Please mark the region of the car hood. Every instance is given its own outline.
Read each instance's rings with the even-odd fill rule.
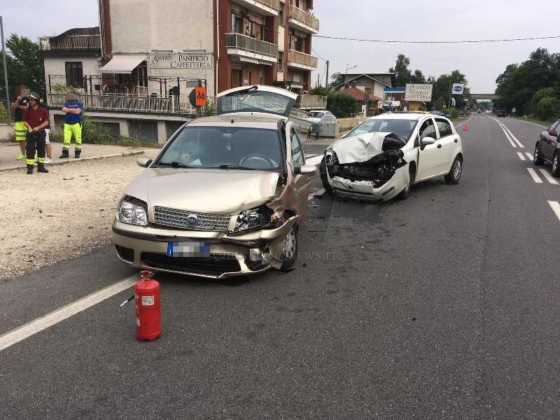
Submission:
[[[375,133],[367,133],[339,140],[332,145],[332,150],[336,153],[339,163],[342,164],[365,162],[377,155],[383,153],[382,149],[384,140],[389,133],[383,133],[377,132]]]
[[[239,211],[256,207],[265,203],[274,197],[279,177],[279,173],[264,171],[229,170],[153,168],[149,168],[133,180],[126,190],[126,194],[144,201],[151,207],[160,206],[203,213],[234,213]]]

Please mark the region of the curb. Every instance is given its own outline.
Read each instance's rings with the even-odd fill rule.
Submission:
[[[47,164],[47,167],[54,166],[58,166],[75,163],[92,161],[99,160],[116,158],[123,157],[127,157],[141,155],[146,152],[142,149],[141,151],[137,151],[115,154],[100,156],[89,157],[83,158],[64,161],[58,161]],[[13,166],[15,167],[0,168],[0,172],[3,172],[19,170],[25,170],[27,166]]]

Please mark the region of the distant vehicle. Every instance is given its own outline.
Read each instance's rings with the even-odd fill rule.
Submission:
[[[310,135],[314,135],[317,137],[335,137],[336,135],[337,119],[330,111],[326,110],[317,110],[315,111],[311,111],[307,114],[310,116],[306,119],[311,125],[309,133]]]
[[[324,116],[329,116],[334,117],[334,116],[330,111],[326,110],[314,110],[316,111],[312,111],[308,112],[308,116],[307,120],[313,123],[319,123]]]
[[[552,175],[556,177],[560,177],[560,119],[549,127],[549,129],[542,132],[535,146],[534,155],[534,164],[538,166],[543,165],[546,163],[551,163],[552,167]]]
[[[407,198],[411,188],[415,183],[443,175],[448,184],[459,184],[463,170],[463,159],[462,140],[450,120],[437,115],[421,113],[396,113],[382,115],[370,118],[354,129],[343,138],[332,144],[326,151],[320,167],[321,179],[325,190],[332,194],[364,200],[378,200],[387,201],[396,197]]]
[[[113,227],[113,240],[119,259],[135,267],[215,279],[258,273],[274,268],[286,272],[295,266],[298,248],[298,231],[306,216],[311,177],[316,171],[315,166],[306,165],[304,150],[292,122],[288,118],[297,96],[289,91],[265,86],[253,86],[229,90],[218,95],[218,116],[196,119],[180,128],[166,144],[155,160],[145,160],[139,163],[145,170],[129,184],[119,204]]]
[[[497,117],[505,117],[507,116],[507,112],[505,108],[498,108],[494,110],[494,112]]]

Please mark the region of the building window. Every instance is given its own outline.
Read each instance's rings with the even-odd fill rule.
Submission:
[[[82,62],[65,62],[66,81],[66,85],[68,86],[80,88],[83,84],[83,71]]]
[[[239,16],[235,14],[232,14],[232,31],[235,33],[242,33],[242,18]]]

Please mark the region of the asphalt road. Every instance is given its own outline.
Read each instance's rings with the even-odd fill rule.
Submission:
[[[288,274],[272,272],[246,281],[207,282],[171,276],[161,276],[164,336],[154,343],[138,343],[134,337],[135,320],[132,305],[119,310],[119,303],[131,293],[124,292],[0,352],[0,418],[321,418],[448,418],[477,419],[558,418],[560,414],[560,278],[558,271],[560,221],[548,201],[560,201],[560,187],[538,170],[530,174],[526,153],[531,153],[540,127],[508,119],[502,120],[515,136],[509,140],[497,122],[485,116],[474,116],[464,134],[465,172],[460,186],[447,186],[440,179],[416,186],[408,200],[379,205],[325,198],[311,200],[312,217],[302,232],[298,269]],[[0,335],[92,292],[130,276],[133,272],[117,262],[109,248],[0,285]],[[319,153],[321,146],[306,146],[306,153]]]

